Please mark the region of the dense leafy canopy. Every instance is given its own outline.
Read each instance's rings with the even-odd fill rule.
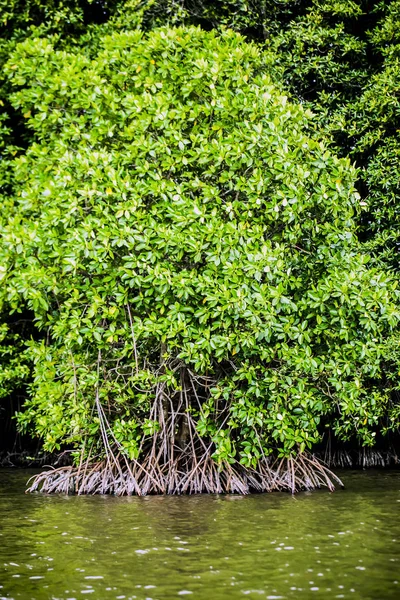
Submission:
[[[161,382],[172,399],[181,385],[176,369],[177,364],[214,383],[201,391],[204,401],[196,416],[199,433],[213,440],[217,460],[237,460],[248,465],[278,447],[284,454],[295,448],[304,449],[319,440],[321,418],[327,415],[339,436],[345,439],[355,433],[366,443],[373,443],[374,427],[387,410],[388,393],[380,387],[383,335],[398,321],[390,279],[369,266],[355,243],[353,213],[358,210],[359,196],[354,189],[355,172],[347,159],[337,159],[322,143],[306,136],[310,115],[279,94],[267,75],[270,57],[229,31],[220,36],[193,29],[157,30],[147,36],[138,31],[107,36],[93,60],[84,53],[56,51],[49,39],[34,39],[18,45],[5,70],[14,89],[12,106],[22,113],[33,133],[31,146],[12,162],[14,197],[2,230],[2,295],[15,311],[24,306],[33,311],[39,328],[48,328],[47,341],[30,342],[27,352],[35,364],[31,395],[19,420],[24,426],[31,423],[50,451],[66,443],[81,447],[89,431],[93,441],[99,437],[100,419],[92,405],[98,401],[109,414],[112,432],[132,458],[137,456],[139,441],[158,426],[148,418]]]
[[[137,458],[160,426],[152,407],[167,396],[173,405],[187,385],[192,396],[188,407],[200,435],[211,442],[215,460],[254,466],[261,457],[275,451],[283,455],[314,447],[328,426],[340,440],[358,439],[361,444],[373,445],[377,431],[397,430],[399,409],[392,391],[398,388],[397,304],[396,281],[398,266],[398,95],[400,2],[230,0],[209,2],[160,0],[98,3],[75,0],[67,2],[0,2],[2,80],[0,84],[0,179],[3,210],[0,216],[0,357],[0,398],[28,380],[30,393],[18,424],[39,436],[50,451],[68,447],[96,454],[105,445],[103,417],[107,419],[107,433],[132,460]],[[35,315],[35,335],[20,335],[14,314]],[[184,439],[182,416],[175,432]],[[225,27],[244,33],[250,42]]]

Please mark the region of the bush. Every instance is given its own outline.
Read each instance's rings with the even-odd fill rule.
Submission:
[[[368,258],[359,252],[353,222],[361,201],[354,188],[355,172],[348,159],[337,159],[323,143],[308,136],[313,116],[284,97],[269,79],[271,57],[229,30],[220,35],[194,28],[117,33],[106,37],[93,60],[87,51],[70,53],[53,48],[51,39],[32,39],[18,45],[5,68],[14,91],[10,100],[32,132],[32,144],[11,163],[13,192],[1,229],[2,299],[14,310],[31,309],[46,338],[30,342],[27,352],[34,365],[34,377],[25,411],[19,415],[20,426],[43,438],[45,450],[75,449],[75,458],[92,462],[105,456],[107,465],[133,475],[125,491],[203,491],[271,489],[268,456],[291,457],[313,447],[321,439],[325,422],[344,440],[356,435],[363,444],[373,444],[377,425],[388,416],[388,393],[382,380],[383,341],[398,320],[394,282],[376,269],[368,268]],[[290,487],[312,486],[320,480],[299,476]],[[102,485],[98,490],[116,489],[115,478]],[[86,480],[81,489],[87,492],[96,488]],[[285,487],[286,474],[276,487]]]

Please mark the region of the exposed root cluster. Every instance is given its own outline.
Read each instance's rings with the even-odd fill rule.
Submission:
[[[341,480],[316,458],[310,455],[302,454],[295,458],[275,460],[269,459],[260,461],[256,468],[249,468],[236,463],[232,465],[227,463],[219,467],[209,454],[196,461],[183,456],[178,457],[171,463],[152,463],[151,456],[141,463],[134,462],[130,464],[124,460],[120,463],[111,464],[106,462],[78,467],[63,467],[46,471],[31,479],[28,492],[41,491],[45,493],[107,494],[122,495],[171,494],[230,493],[246,494],[253,492],[287,491],[292,493],[323,487],[333,491],[336,484],[342,485]]]
[[[329,467],[337,468],[338,467],[343,468],[360,467],[365,468],[397,466],[400,462],[400,458],[394,450],[384,451],[377,450],[373,448],[361,448],[352,451],[342,450],[337,450],[333,452],[328,452],[317,454],[317,457],[321,457]]]

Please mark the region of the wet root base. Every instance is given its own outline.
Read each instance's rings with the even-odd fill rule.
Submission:
[[[58,466],[70,464],[70,459],[67,453],[53,454],[45,452],[33,452],[26,450],[20,451],[8,451],[0,452],[0,468],[12,468],[16,467],[21,468],[41,468],[47,465]]]
[[[333,452],[323,452],[315,454],[318,458],[323,459],[324,463],[330,467],[335,468],[376,468],[395,467],[400,464],[400,457],[394,449],[383,451],[372,448],[360,448],[355,450],[337,450]]]
[[[0,467],[4,468],[11,467],[30,467],[35,466],[40,463],[36,458],[31,455],[28,451],[4,451],[0,453]]]
[[[204,456],[199,460],[186,460],[184,456],[162,463],[155,461],[151,455],[141,462],[129,462],[121,456],[112,461],[105,461],[92,464],[84,464],[79,467],[62,467],[49,470],[36,475],[28,482],[29,486],[27,492],[34,492],[72,494],[111,494],[119,496],[127,495],[170,494],[193,494],[206,493],[217,494],[283,491],[292,493],[324,487],[333,492],[336,485],[343,486],[341,480],[320,460],[310,454],[305,453],[293,458],[273,460],[269,458],[260,461],[256,468],[249,468],[237,463],[218,466],[210,455]]]

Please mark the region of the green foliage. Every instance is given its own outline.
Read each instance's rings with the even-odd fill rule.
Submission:
[[[23,342],[20,335],[12,332],[8,324],[2,323],[0,326],[0,355],[1,359],[0,368],[0,399],[9,396],[12,391],[22,384],[29,375],[29,367],[23,359],[23,354],[25,350]]]
[[[282,29],[274,41],[283,76],[294,94],[308,101],[316,115],[317,126],[330,136],[338,152],[351,157],[361,169],[358,186],[365,204],[364,213],[359,221],[359,236],[367,244],[366,248],[384,268],[399,269],[398,252],[400,237],[400,224],[397,202],[399,192],[398,161],[400,147],[398,142],[399,118],[399,105],[398,96],[400,3],[396,0],[374,3],[359,0],[358,2],[313,2],[304,16],[295,16],[287,27]]]
[[[98,24],[114,15],[113,26],[118,27],[123,13],[121,4],[132,10],[130,21],[132,27],[140,23],[141,11],[136,0],[120,3],[110,0],[106,3],[92,0],[0,0],[0,66],[2,73],[4,65],[19,41],[42,35],[52,35],[52,42],[59,47],[74,47],[78,42],[89,49],[95,46],[97,36],[101,34]],[[13,170],[11,164],[15,156],[23,154],[24,148],[32,142],[32,133],[26,125],[27,117],[14,111],[9,101],[10,87],[3,73],[0,79],[0,194],[3,210],[0,216],[0,226],[8,220],[8,204],[12,201]],[[31,363],[24,350],[26,341],[30,339],[34,328],[30,325],[20,331],[15,330],[15,317],[6,302],[6,307],[0,305],[0,397],[8,396],[18,390],[19,394],[24,393],[24,386],[29,379],[28,373],[31,369]],[[0,264],[0,273],[4,272],[4,265]],[[26,320],[27,314],[22,314],[20,319]]]
[[[34,364],[30,397],[19,419],[22,429],[30,428],[44,440],[47,451],[66,446],[97,453],[104,442],[104,416],[109,424],[108,435],[118,440],[131,460],[139,456],[142,441],[157,432],[158,422],[152,418],[152,406],[161,388],[172,404],[182,386],[182,368],[198,383],[190,393],[203,399],[201,408],[190,408],[200,434],[214,443],[214,459],[251,465],[275,449],[283,455],[314,446],[328,422],[341,440],[356,435],[363,444],[373,444],[376,428],[384,418],[388,427],[397,427],[397,415],[387,421],[388,396],[382,370],[386,338],[398,321],[396,285],[387,275],[368,265],[368,257],[358,251],[354,220],[361,200],[354,187],[356,173],[349,160],[336,158],[314,134],[312,115],[283,96],[269,78],[273,58],[231,31],[205,33],[196,28],[161,29],[145,34],[137,30],[98,37],[92,53],[55,49],[52,38],[31,38],[17,46],[4,70],[14,91],[9,99],[32,133],[28,149],[9,161],[11,190],[0,230],[1,297],[14,310],[31,309],[39,328],[48,330],[46,340],[31,341],[25,353]]]
[[[215,381],[203,394],[204,409],[195,415],[200,433],[214,440],[217,459],[254,464],[261,452],[311,447],[328,424],[342,440],[357,434],[362,443],[372,444],[376,429],[397,428],[399,408],[389,390],[398,388],[398,339],[390,332],[397,319],[391,280],[378,269],[399,271],[400,220],[398,206],[400,1],[355,0],[213,0],[167,0],[91,2],[87,0],[0,1],[0,64],[8,63],[0,84],[0,121],[1,257],[0,396],[8,395],[34,372],[26,414],[20,415],[20,425],[44,437],[47,449],[99,445],[102,423],[93,407],[96,390],[112,424],[112,433],[131,458],[137,457],[142,438],[153,435],[158,425],[149,415],[160,381],[173,397],[181,385],[175,361]],[[258,42],[260,50],[227,32],[219,36],[188,30],[150,34],[148,49],[142,31],[184,23],[222,31],[227,26]],[[26,345],[29,334],[15,330],[13,313],[32,309],[41,334]],[[327,146],[356,162],[357,175],[348,161],[337,161],[319,141],[323,130]],[[283,98],[283,87],[305,107],[301,111]],[[361,254],[355,236],[365,244]]]
[[[275,54],[272,69],[276,81],[315,113],[314,123],[317,133],[323,131],[330,139],[339,155],[351,157],[360,169],[358,187],[366,206],[358,220],[360,240],[368,242],[366,248],[383,267],[399,270],[398,252],[400,237],[400,223],[397,205],[399,190],[398,164],[399,98],[398,92],[400,11],[400,2],[396,0],[373,2],[369,0],[309,0],[276,2],[272,0],[216,0],[210,3],[199,0],[186,0],[180,4],[181,10],[174,13],[175,1],[159,0],[146,5],[142,26],[150,28],[156,24],[172,22],[198,23],[207,28],[230,27],[261,43],[264,49]]]

